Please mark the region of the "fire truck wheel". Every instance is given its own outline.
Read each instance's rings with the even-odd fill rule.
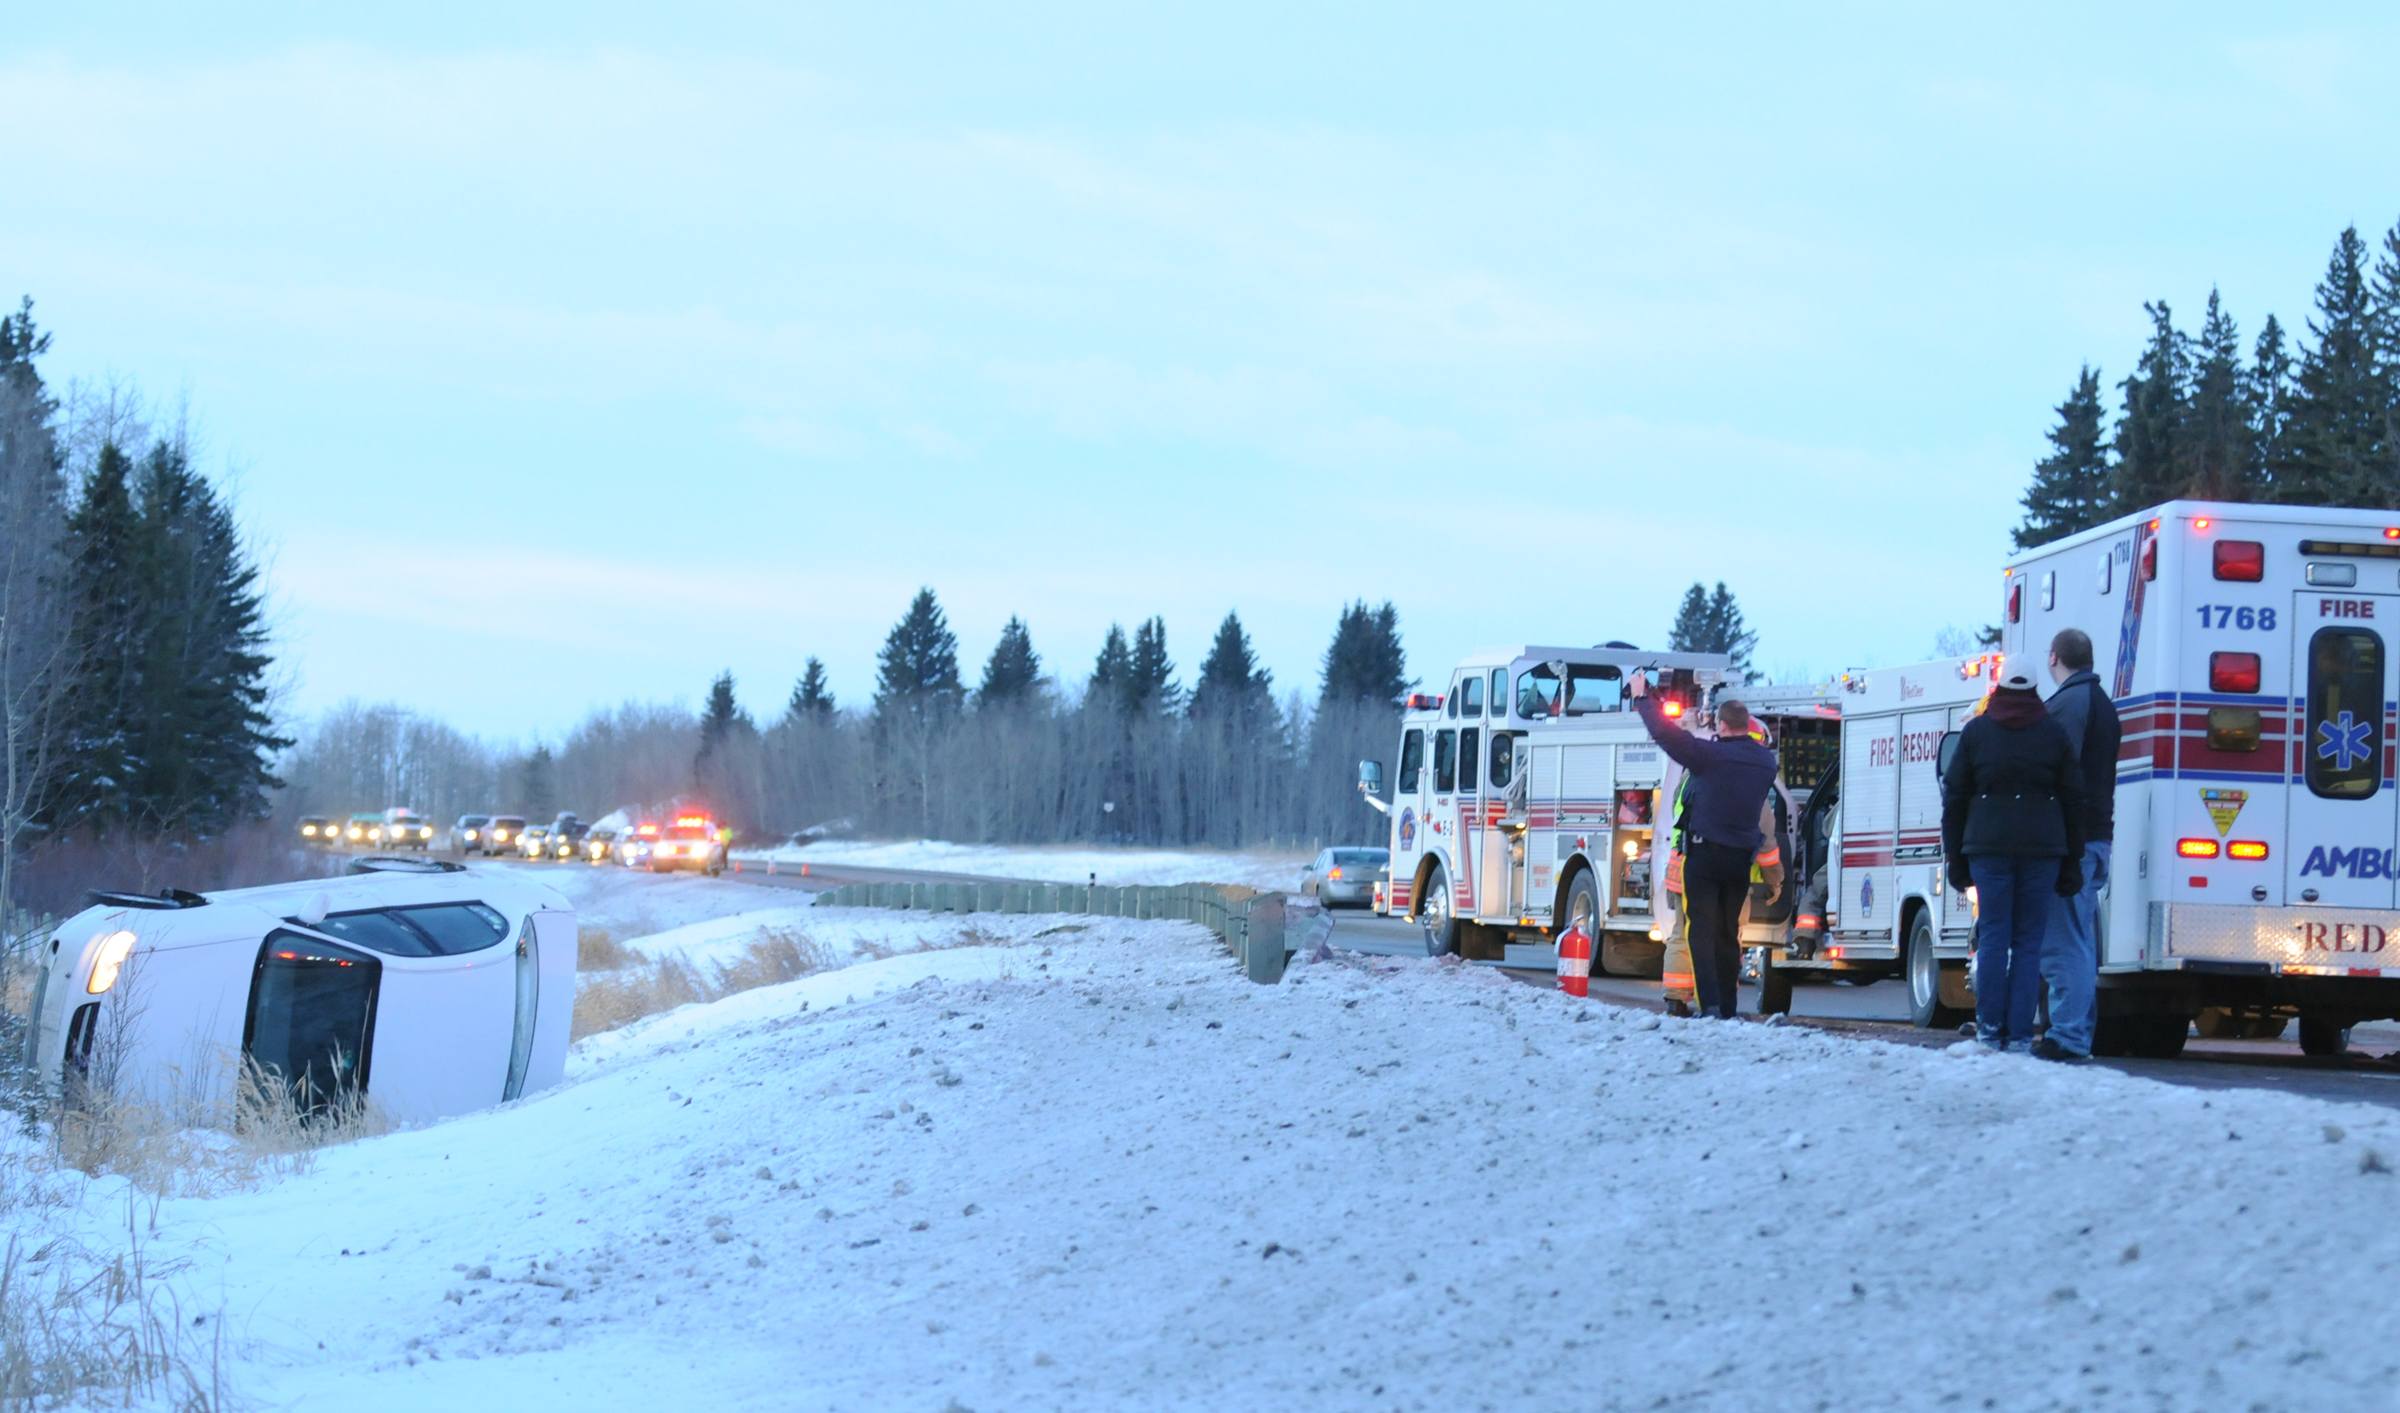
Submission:
[[[1760,958],[1758,1012],[1762,1016],[1789,1014],[1792,1005],[1793,971],[1774,967],[1772,951],[1763,952]]]
[[[1942,1003],[1943,982],[1942,965],[1935,953],[1935,935],[1927,912],[1919,910],[1914,918],[1908,936],[1904,971],[1908,983],[1912,1023],[1923,1029],[1953,1029],[1969,1018],[1966,1013]]]
[[[2191,1027],[2191,1018],[2181,1013],[2147,1015],[2136,1018],[2130,1029],[2128,1050],[2134,1057],[2149,1059],[2175,1059],[2183,1052]]]
[[[1569,884],[1561,915],[1566,920],[1560,931],[1579,929],[1594,941],[1594,973],[1603,974],[1609,973],[1607,940],[1600,927],[1597,888],[1592,872],[1580,866]]]
[[[2332,1019],[2305,1015],[2300,1016],[2300,1046],[2304,1054],[2315,1057],[2337,1057],[2346,1053],[2349,1042],[2349,1028]]]
[[[1451,907],[1451,897],[1446,877],[1440,866],[1436,863],[1418,897],[1415,918],[1425,932],[1427,956],[1434,957],[1457,954],[1461,939],[1461,927]]]

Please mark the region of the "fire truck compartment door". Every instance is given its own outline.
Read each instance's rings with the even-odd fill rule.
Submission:
[[[2393,701],[2397,693],[2391,640],[2400,624],[2400,597],[2320,592],[2295,594],[2292,608],[2287,830],[2283,850],[2287,900],[2290,904],[2385,909],[2394,906],[2395,793],[2393,777]],[[2242,861],[2231,856],[2233,842],[2256,837],[2238,814],[2224,833],[2226,856],[2195,866],[2191,859],[2174,858],[2168,892],[2175,902],[2249,902]],[[2178,827],[2178,838],[2217,839],[2216,828]],[[2194,876],[2209,878],[2210,895],[2190,888]],[[2208,782],[2192,782],[2194,798]]]

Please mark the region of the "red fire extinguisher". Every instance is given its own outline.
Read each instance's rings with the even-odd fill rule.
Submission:
[[[1572,925],[1560,936],[1557,946],[1557,970],[1560,988],[1569,996],[1588,997],[1593,948],[1592,939],[1577,926]]]

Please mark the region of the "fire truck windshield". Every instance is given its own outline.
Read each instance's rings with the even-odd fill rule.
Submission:
[[[1624,698],[1622,675],[1618,667],[1606,665],[1573,665],[1568,668],[1563,713],[1560,706],[1561,682],[1554,665],[1543,663],[1520,674],[1518,681],[1517,714],[1525,718],[1543,718],[1561,715],[1576,716],[1622,710]]]

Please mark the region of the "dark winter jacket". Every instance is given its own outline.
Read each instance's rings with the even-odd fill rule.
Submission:
[[[1695,737],[1664,717],[1654,696],[1635,699],[1636,709],[1653,740],[1691,774],[1682,805],[1686,841],[1713,843],[1755,853],[1764,841],[1759,821],[1778,766],[1774,751],[1746,736],[1737,739],[1708,741]]]
[[[2084,811],[2082,780],[2072,747],[2058,723],[2041,712],[2039,699],[2032,699],[2019,724],[2007,724],[2010,713],[1987,713],[1968,722],[1943,781],[1943,845],[1946,857],[1954,860],[1979,855],[2081,859]],[[2030,688],[2020,695],[2033,698]]]
[[[2077,754],[2085,798],[2082,823],[2086,843],[2107,843],[2113,839],[2113,815],[2121,726],[2115,704],[2092,670],[2077,671],[2062,682],[2046,704],[2050,715],[2061,727]]]

